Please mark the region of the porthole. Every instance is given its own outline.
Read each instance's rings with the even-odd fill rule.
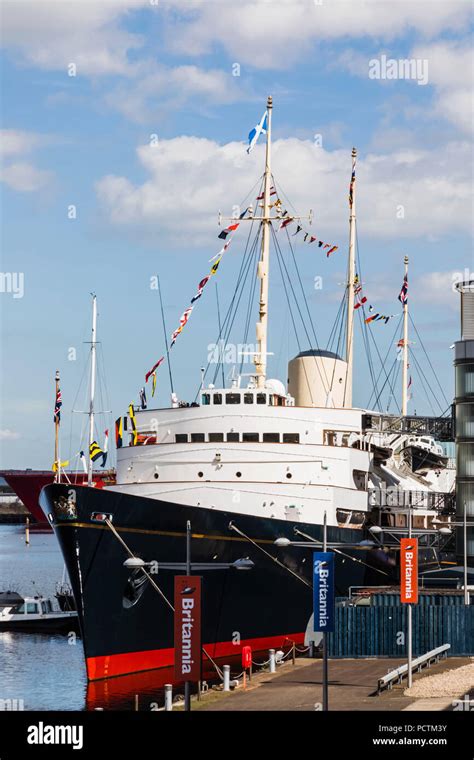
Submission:
[[[291,473],[287,473],[286,476],[289,480],[290,479],[292,478],[292,474]]]
[[[202,478],[203,476],[203,472],[201,471],[198,472],[198,477]]]
[[[157,479],[159,478],[159,474],[158,473],[154,473],[154,478]]]
[[[240,471],[237,471],[236,473],[236,477],[240,478],[242,474]]]

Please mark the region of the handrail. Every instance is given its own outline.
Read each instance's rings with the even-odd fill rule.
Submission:
[[[444,644],[432,650],[427,653],[416,658],[412,662],[412,672],[417,669],[419,673],[423,665],[430,665],[432,661],[438,662],[441,656],[447,657],[447,653],[451,646],[450,644]],[[389,672],[378,680],[377,695],[385,688],[391,689],[395,681],[401,683],[403,676],[408,674],[408,664],[406,663]]]

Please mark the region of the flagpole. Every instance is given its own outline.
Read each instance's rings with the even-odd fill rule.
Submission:
[[[96,343],[97,321],[97,306],[96,295],[92,293],[92,323],[91,346],[91,366],[90,389],[89,425],[89,452],[88,465],[88,486],[92,486],[93,480],[93,463],[90,454],[90,449],[91,445],[94,440],[94,400],[95,392],[96,370]]]
[[[160,280],[158,275],[158,287],[160,302],[163,329],[164,333],[164,337],[167,359],[169,374],[170,386],[171,394],[173,394],[174,390],[172,377],[172,373],[170,361],[168,342],[165,320],[161,291]]]
[[[354,292],[355,270],[355,225],[356,221],[355,200],[355,183],[352,179],[355,171],[357,152],[355,146],[352,151],[351,192],[349,226],[349,251],[347,293],[347,300],[346,349],[347,374],[344,398],[344,407],[352,409],[353,379],[354,315]]]
[[[255,359],[257,382],[259,388],[265,387],[267,354],[268,312],[269,272],[270,234],[270,199],[271,177],[271,141],[272,103],[272,96],[268,96],[267,107],[266,152],[264,182],[264,203],[262,221],[262,238],[261,255],[258,267],[258,277],[260,281],[259,320],[256,326],[257,352]]]
[[[219,302],[218,285],[216,281],[215,286],[216,297],[217,309],[218,325],[219,333],[219,337],[221,334],[221,323],[220,306]],[[225,388],[225,384],[224,365],[223,359],[221,355],[220,345],[218,348],[218,357],[220,358],[222,374],[222,388]]]
[[[408,300],[405,293],[405,297],[403,307],[403,327],[404,331],[403,346],[403,357],[402,386],[402,415],[407,416],[408,390]],[[405,273],[404,283],[407,281],[409,260],[407,256],[404,257]]]
[[[55,414],[55,438],[54,461],[56,470],[55,477],[55,482],[60,482],[59,451],[59,423],[58,414]],[[60,377],[59,370],[57,370],[55,376],[55,410],[59,391]]]

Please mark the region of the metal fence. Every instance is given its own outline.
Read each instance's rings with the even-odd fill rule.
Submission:
[[[383,657],[402,657],[407,655],[407,605],[402,605],[370,607],[336,607],[335,631],[328,635],[329,656],[334,658]],[[454,605],[428,605],[413,605],[413,656],[420,655],[448,642],[451,646],[449,652],[450,656],[474,656],[474,606]]]

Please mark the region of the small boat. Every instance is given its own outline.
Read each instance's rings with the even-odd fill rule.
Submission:
[[[423,437],[410,437],[404,443],[400,451],[401,460],[406,462],[411,469],[415,472],[421,472],[433,469],[442,469],[446,467],[448,462],[448,458],[444,453],[442,446],[429,436]]]
[[[54,608],[51,599],[42,596],[24,597],[16,593],[8,592],[0,592],[0,631],[46,632],[69,632],[78,630],[78,624],[77,611],[63,611]]]

